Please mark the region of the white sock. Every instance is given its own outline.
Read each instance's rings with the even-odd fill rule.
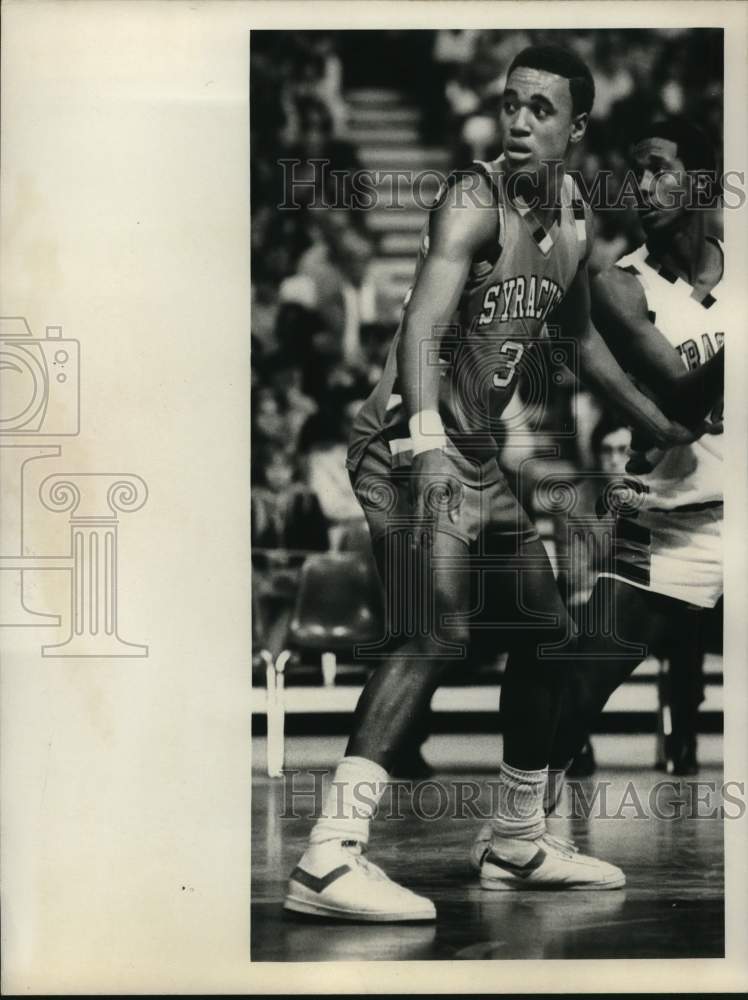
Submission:
[[[313,827],[310,838],[310,844],[314,845],[330,840],[355,840],[364,844],[368,843],[370,822],[388,782],[388,774],[379,764],[361,757],[344,757],[338,764],[325,804],[322,814]]]
[[[514,768],[504,762],[500,769],[498,787],[497,813],[491,824],[494,835],[498,837],[533,840],[542,835],[546,828],[544,806],[544,797],[548,775],[548,767],[535,771],[525,771]]]
[[[568,769],[571,764],[571,760],[559,769],[549,769],[543,804],[543,809],[546,816],[550,815],[556,810],[562,794]]]

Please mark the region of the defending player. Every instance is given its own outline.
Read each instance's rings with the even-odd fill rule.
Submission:
[[[512,647],[500,696],[505,753],[499,776],[498,813],[491,826],[492,839],[480,862],[481,885],[496,889],[531,885],[615,889],[626,881],[619,868],[573,852],[547,834],[543,806],[549,756],[565,673],[558,662],[541,655],[540,646],[567,638],[569,625],[548,558],[532,523],[509,488],[497,464],[493,433],[546,319],[576,345],[582,375],[592,387],[625,412],[632,424],[662,449],[694,439],[692,434],[668,419],[628,381],[590,322],[587,262],[591,246],[585,210],[563,168],[569,148],[582,140],[595,94],[589,68],[572,53],[550,46],[525,49],[511,65],[499,121],[505,154],[497,161],[453,178],[429,218],[409,299],[382,378],[356,420],[348,465],[368,521],[390,609],[403,613],[402,644],[371,677],[358,701],[353,732],[322,816],[312,830],[309,846],[291,876],[285,907],[306,913],[372,921],[435,919],[434,903],[396,884],[364,857],[371,819],[402,737],[429,702],[445,666],[465,652],[471,608],[471,567],[483,572],[491,558],[490,599]],[[418,544],[413,545],[414,524],[420,526]],[[560,168],[543,170],[546,160]]]
[[[630,514],[618,517],[612,565],[602,573],[589,603],[589,636],[580,643],[580,654],[554,743],[551,767],[564,769],[612,693],[646,656],[643,647],[663,648],[673,636],[692,633],[691,620],[698,609],[713,608],[722,594],[723,437],[707,435],[690,444],[638,456],[634,465],[642,474],[626,481],[636,490]],[[709,231],[710,214],[698,207],[699,182],[714,176],[715,156],[705,135],[688,121],[676,118],[646,126],[632,149],[631,158],[642,196],[641,221],[646,234],[646,244],[594,278],[592,285],[593,317],[622,364],[664,398],[687,370],[705,373],[705,391],[713,394],[723,380],[722,349],[728,319],[724,302],[722,245]],[[594,626],[608,609],[615,608],[615,633],[604,637]],[[630,644],[628,655],[622,655],[621,642]],[[721,401],[712,417],[721,420]]]

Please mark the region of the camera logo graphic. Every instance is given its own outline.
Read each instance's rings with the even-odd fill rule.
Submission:
[[[34,338],[25,318],[21,317],[0,318],[0,435],[72,436],[79,434],[80,414],[79,385],[79,341],[62,338],[62,327],[47,327],[45,338]]]

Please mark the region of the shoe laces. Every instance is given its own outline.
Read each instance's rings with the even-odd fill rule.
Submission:
[[[549,847],[554,851],[568,857],[572,857],[579,853],[579,849],[572,840],[545,832],[539,839],[543,845]]]
[[[367,846],[359,841],[349,840],[351,841],[343,841],[341,846],[354,858],[357,866],[366,876],[375,880],[384,881],[390,881],[388,877],[384,871],[366,857]]]

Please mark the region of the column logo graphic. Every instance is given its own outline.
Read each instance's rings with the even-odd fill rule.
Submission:
[[[32,627],[58,631],[54,641],[41,645],[43,657],[148,657],[148,646],[126,641],[120,636],[118,617],[119,514],[137,512],[147,502],[148,490],[143,478],[130,473],[76,471],[51,473],[33,490],[28,481],[37,478],[35,462],[62,458],[63,445],[53,443],[56,438],[74,437],[80,434],[80,342],[63,337],[62,327],[47,326],[44,337],[35,337],[24,317],[0,317],[0,452],[2,496],[2,531],[0,535],[0,628]],[[67,526],[60,520],[60,552],[38,553],[28,538],[28,519],[43,510],[52,515],[68,513]],[[66,586],[52,588],[58,607],[38,607],[40,590],[48,605],[50,589],[34,586],[40,575],[55,571],[65,575]]]

